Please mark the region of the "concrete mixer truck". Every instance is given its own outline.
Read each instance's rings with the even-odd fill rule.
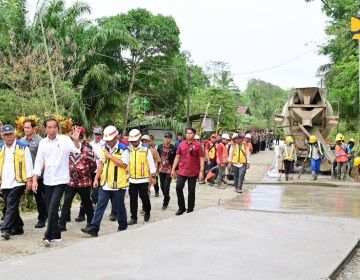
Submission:
[[[290,96],[284,106],[281,114],[274,115],[276,119],[281,121],[282,123],[281,127],[284,129],[285,135],[293,137],[298,149],[298,165],[302,165],[306,155],[308,140],[311,135],[315,135],[318,141],[320,141],[326,149],[326,155],[330,163],[333,162],[335,158],[334,154],[326,143],[325,140],[333,127],[338,121],[338,113],[334,115],[332,106],[318,87],[311,87],[309,88],[297,88],[295,92]],[[331,164],[325,161],[321,166],[321,171],[331,171]]]

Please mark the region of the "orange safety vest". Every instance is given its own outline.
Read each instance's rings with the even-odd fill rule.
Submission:
[[[220,155],[218,155],[218,163],[223,164],[223,163],[227,163],[228,161],[228,148],[222,143],[218,144],[223,146],[222,154]]]
[[[347,162],[348,160],[348,156],[347,152],[346,152],[344,147],[342,143],[339,147],[339,145],[336,145],[335,151],[336,157],[336,161],[339,162]]]

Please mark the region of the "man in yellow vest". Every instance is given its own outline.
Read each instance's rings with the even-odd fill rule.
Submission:
[[[310,157],[311,161],[312,179],[313,181],[317,180],[318,175],[320,171],[321,161],[324,159],[326,159],[323,145],[318,141],[315,135],[311,135],[308,146],[307,153],[307,154],[304,160],[306,162]]]
[[[130,158],[129,149],[123,143],[119,142],[117,137],[118,131],[115,126],[107,126],[103,132],[103,139],[106,143],[102,148],[101,158],[98,167],[93,184],[94,188],[99,187],[97,207],[93,218],[91,224],[81,229],[85,233],[89,234],[94,237],[98,237],[98,232],[100,228],[100,224],[110,199],[115,205],[118,224],[118,231],[122,231],[127,229],[127,215],[124,201],[126,189],[129,185],[129,171],[128,167]],[[100,179],[100,188],[99,185],[99,177]]]
[[[148,193],[148,186],[149,182],[155,185],[157,180],[156,172],[157,172],[153,157],[149,147],[145,145],[140,142],[141,134],[139,130],[134,129],[129,132],[129,141],[131,145],[130,150],[130,160],[129,164],[130,178],[129,194],[130,198],[130,205],[131,219],[128,221],[128,225],[133,225],[137,223],[138,201],[138,195],[142,201],[145,213],[144,217],[144,221],[148,222],[150,218],[151,205],[150,200]]]
[[[0,172],[1,188],[6,209],[4,220],[1,226],[1,235],[6,241],[13,235],[20,235],[24,233],[23,227],[24,225],[19,213],[19,205],[21,197],[25,189],[25,184],[28,189],[31,189],[32,181],[33,164],[31,154],[29,149],[25,143],[16,140],[15,131],[11,125],[4,125],[2,129],[2,135],[4,142],[0,144]]]
[[[234,145],[231,145],[229,153],[229,169],[232,168],[234,179],[235,192],[242,193],[242,189],[244,178],[245,178],[246,170],[250,168],[250,151],[246,147],[246,146],[243,142],[245,136],[238,134],[234,140]]]
[[[292,181],[293,179],[294,170],[294,166],[297,160],[297,150],[294,144],[294,140],[291,136],[287,136],[285,140],[285,141],[284,145],[280,146],[280,153],[283,161],[286,181]]]
[[[205,154],[207,162],[207,171],[209,172],[213,167],[217,166],[216,155],[218,143],[217,142],[217,136],[216,134],[212,134],[210,138],[210,140],[206,145],[205,150]],[[209,183],[210,187],[211,186],[215,185],[212,179]]]

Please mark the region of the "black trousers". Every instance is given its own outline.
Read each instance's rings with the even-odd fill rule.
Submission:
[[[294,173],[294,166],[295,162],[294,161],[284,160],[284,170],[285,174]]]
[[[51,186],[47,185],[44,185],[45,189],[45,195],[48,213],[48,220],[47,229],[45,233],[45,238],[50,240],[52,239],[56,239],[61,238],[61,232],[58,225],[59,219],[58,210],[60,205],[60,201],[63,194],[66,186],[68,185],[66,184],[60,184],[58,185]]]
[[[157,178],[156,183],[154,186],[155,193],[159,193],[159,187],[158,180]]]
[[[185,211],[186,210],[184,194],[183,195],[183,190],[185,186],[186,181],[188,181],[188,212],[194,211],[193,210],[195,206],[195,189],[197,178],[199,176],[189,177],[178,175],[177,179],[176,188],[178,203],[179,210]]]
[[[82,208],[87,218],[87,224],[90,224],[94,215],[94,211],[90,197],[91,187],[76,187],[66,186],[65,189],[65,195],[64,202],[61,213],[61,216],[59,220],[59,225],[63,225],[62,226],[66,225],[66,219],[70,214],[71,207],[73,199],[77,193],[80,195],[83,206]]]
[[[135,220],[137,220],[138,205],[138,195],[142,201],[143,206],[146,213],[150,213],[151,209],[151,205],[150,200],[148,193],[148,188],[149,182],[144,182],[146,183],[133,184],[135,183],[130,183],[129,190],[130,202],[130,206],[131,218]]]
[[[160,184],[162,192],[164,197],[163,204],[164,206],[168,206],[170,199],[170,193],[171,175],[166,173],[159,173],[160,180]]]
[[[1,232],[6,232],[11,234],[11,231],[22,230],[24,224],[20,216],[19,211],[19,205],[21,197],[25,189],[25,185],[20,186],[10,189],[2,189],[4,204],[6,206],[6,210],[4,220],[1,226]]]
[[[44,187],[43,180],[44,179],[40,178],[38,180],[38,188],[37,193],[34,193],[35,198],[38,212],[38,220],[44,222],[46,221],[47,217],[47,207],[45,197],[45,192]]]

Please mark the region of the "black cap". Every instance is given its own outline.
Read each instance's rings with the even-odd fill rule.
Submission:
[[[14,128],[10,125],[4,125],[2,129],[2,134],[10,134],[15,133],[15,132]]]
[[[172,138],[173,137],[171,132],[167,132],[164,134],[164,138]]]

